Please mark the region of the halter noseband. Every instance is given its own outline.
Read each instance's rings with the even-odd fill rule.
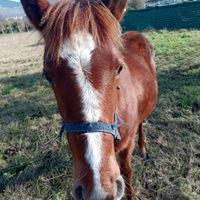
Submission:
[[[107,123],[95,122],[89,123],[91,122],[75,123],[67,123],[63,121],[62,126],[59,135],[61,141],[63,131],[65,130],[69,132],[84,133],[102,132],[111,133],[114,137],[115,141],[119,142],[121,139],[121,137],[118,131],[118,127],[120,127],[120,124],[117,124],[117,120],[118,118],[120,122],[123,123],[123,120],[117,115],[117,111],[115,111],[114,119],[114,123],[113,124]]]

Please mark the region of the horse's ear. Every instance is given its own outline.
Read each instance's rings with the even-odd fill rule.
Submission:
[[[122,21],[121,20],[123,17],[125,10],[125,9],[127,5],[127,0],[101,0],[104,4],[104,5],[108,7],[108,8],[118,21]]]
[[[21,0],[21,4],[22,4],[26,14],[30,21],[34,26],[37,30],[42,31],[44,27],[42,26],[41,25],[41,20],[43,15],[49,7],[50,3],[48,0]]]

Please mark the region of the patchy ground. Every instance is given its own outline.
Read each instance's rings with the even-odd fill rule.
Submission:
[[[73,162],[67,141],[64,136],[62,143],[58,143],[58,134],[62,121],[57,108],[57,104],[53,94],[48,84],[41,76],[43,51],[44,46],[42,42],[37,43],[39,39],[38,33],[24,33],[15,35],[0,37],[0,141],[0,199],[4,200],[11,199],[23,199],[28,200],[43,199],[72,200],[71,190],[73,171]],[[156,108],[144,123],[144,130],[146,137],[146,147],[150,158],[144,162],[138,157],[137,147],[132,158],[133,178],[133,186],[138,200],[200,200],[200,194],[200,72],[200,30],[182,30],[173,32],[163,31],[150,31],[144,33],[152,43],[155,49],[159,90],[159,99]]]

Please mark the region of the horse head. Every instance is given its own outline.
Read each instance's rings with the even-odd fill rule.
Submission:
[[[123,48],[119,23],[123,16],[125,8],[127,4],[127,0],[65,0],[51,3],[46,0],[20,0],[30,21],[41,34],[45,41],[44,64],[43,73],[54,92],[57,101],[60,114],[64,120],[63,129],[67,129],[67,137],[74,161],[74,175],[73,194],[76,200],[86,199],[93,200],[113,199],[117,200],[122,198],[125,186],[115,155],[115,149],[114,144],[117,139],[117,130],[118,124],[116,111],[117,107],[117,82],[123,67],[123,57],[120,49]],[[111,127],[112,131],[107,130]]]

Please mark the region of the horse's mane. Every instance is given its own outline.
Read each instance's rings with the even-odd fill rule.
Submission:
[[[44,37],[46,45],[46,49],[47,53],[51,55],[51,60],[55,62],[59,62],[59,56],[61,47],[64,40],[70,36],[72,39],[75,34],[81,31],[92,34],[93,38],[95,42],[98,47],[111,43],[115,45],[120,48],[122,47],[121,37],[120,26],[118,22],[108,9],[101,1],[95,0],[60,0],[62,1],[55,2],[51,4],[42,19],[41,25],[45,27],[42,32],[42,36]]]

